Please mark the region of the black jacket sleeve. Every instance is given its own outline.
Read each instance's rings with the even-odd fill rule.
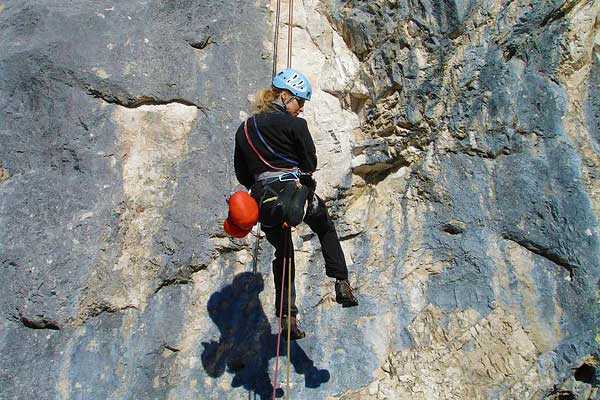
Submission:
[[[317,162],[316,149],[311,135],[308,129],[306,120],[299,118],[295,118],[295,122],[293,128],[296,139],[300,162],[299,168],[303,172],[307,172],[311,173],[315,171],[317,166]]]
[[[234,157],[234,165],[236,176],[238,181],[249,190],[254,183],[254,177],[250,173],[242,152],[238,143],[236,139]]]

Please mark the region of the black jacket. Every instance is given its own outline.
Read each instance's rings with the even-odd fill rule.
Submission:
[[[297,162],[297,166],[301,171],[311,173],[315,171],[317,164],[316,149],[305,120],[301,118],[292,116],[278,109],[274,109],[273,112],[255,114],[256,123],[259,131],[266,142],[275,152],[284,157]],[[272,170],[260,160],[250,146],[246,138],[244,130],[244,123],[242,123],[236,132],[234,162],[237,180],[248,189],[255,183],[254,177],[261,173]],[[273,166],[281,168],[292,168],[296,166],[292,163],[281,159],[274,155],[263,143],[257,134],[252,115],[248,120],[248,131],[252,142],[263,158]]]

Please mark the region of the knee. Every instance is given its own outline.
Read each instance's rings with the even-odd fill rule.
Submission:
[[[311,216],[311,218],[306,221],[310,228],[314,232],[319,236],[321,236],[329,232],[335,232],[335,226],[329,215],[326,212]]]
[[[332,221],[328,218],[317,221],[311,225],[310,226],[313,231],[320,237],[330,232],[336,232]]]

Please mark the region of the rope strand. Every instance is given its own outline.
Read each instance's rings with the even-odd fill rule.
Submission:
[[[247,141],[251,148],[257,156],[263,163],[269,167],[274,170],[281,171],[295,171],[295,168],[282,168],[276,167],[267,162],[256,148],[253,143],[250,137],[247,125],[248,121],[247,119],[244,123],[244,130]]]
[[[287,290],[288,294],[287,313],[288,317],[287,336],[287,368],[286,391],[286,400],[289,400],[290,386],[290,364],[291,356],[290,358],[291,350],[291,294],[292,280],[291,261],[292,257],[290,255],[288,258],[288,286]],[[291,242],[291,228],[286,228],[288,238]],[[291,250],[293,252],[293,246]]]
[[[289,0],[289,11],[288,32],[288,49],[287,67],[291,69],[292,61],[292,46],[293,24],[293,0]]]
[[[281,292],[279,309],[278,330],[277,340],[276,357],[276,361],[274,375],[273,391],[272,396],[272,400],[276,400],[277,379],[279,363],[280,345],[282,328],[283,306],[283,302],[284,296]],[[284,231],[283,258],[283,267],[281,287],[283,291],[285,283],[286,267],[286,258],[288,250],[287,229],[285,229]],[[288,318],[289,321],[289,315]],[[289,333],[289,327],[288,330]],[[288,360],[289,363],[289,357]]]
[[[278,47],[279,36],[280,14],[280,6],[281,0],[277,0],[276,13],[276,17],[274,37],[273,63],[272,78],[273,79],[277,72]]]
[[[291,240],[291,228],[285,228],[283,233],[284,237],[283,269],[281,286],[282,290],[285,288],[285,276],[287,268],[288,280],[288,285],[287,290],[288,294],[287,309],[287,368],[286,391],[286,399],[289,400],[290,386],[291,343],[291,287],[292,283],[291,276],[291,258],[288,253],[290,250],[287,242]],[[277,382],[277,377],[279,364],[280,344],[282,327],[283,305],[283,293],[281,293],[279,312],[279,319],[277,341],[276,360],[273,389],[272,400],[276,400]],[[292,61],[293,27],[293,0],[289,0],[288,38],[287,59],[287,68],[291,68]],[[277,67],[280,14],[280,0],[277,0],[276,19],[275,35],[274,40],[273,65],[272,78],[276,76]],[[251,143],[254,151],[264,163],[270,166],[260,155]],[[245,135],[249,139],[246,119],[245,126]],[[285,170],[285,169],[271,167],[277,170]]]
[[[255,245],[253,253],[253,259],[252,270],[253,274],[256,274],[257,272],[258,259],[261,234],[260,235],[261,229],[261,224],[259,221],[257,230],[257,234],[255,235],[256,239]]]

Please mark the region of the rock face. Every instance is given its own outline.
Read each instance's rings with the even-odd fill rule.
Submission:
[[[307,72],[316,91],[305,115],[317,144],[319,193],[330,203],[361,306],[343,310],[332,300],[333,283],[325,279],[318,241],[307,227],[294,232],[300,319],[310,336],[292,345],[291,397],[307,399],[506,399],[593,398],[600,383],[597,334],[600,255],[600,5],[594,1],[349,1],[295,1],[293,66]],[[105,1],[77,0],[63,5],[34,1],[0,2],[0,307],[0,399],[106,399],[271,398],[276,339],[271,269],[272,249],[263,240],[254,275],[252,258],[254,240],[225,238],[221,224],[226,215],[224,196],[238,188],[233,169],[233,133],[248,111],[247,97],[270,80],[275,2]],[[279,37],[280,67],[285,63],[286,26]]]

